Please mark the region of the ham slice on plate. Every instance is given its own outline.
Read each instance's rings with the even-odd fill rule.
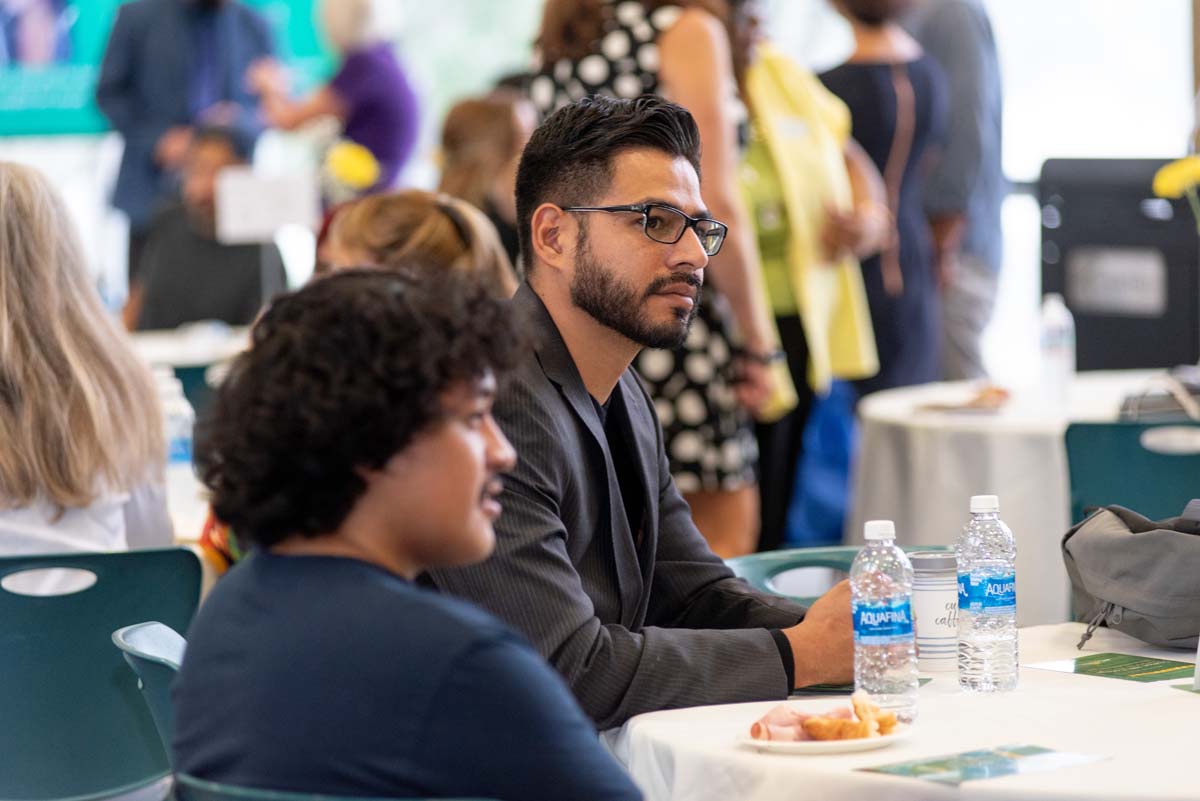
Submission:
[[[814,739],[804,731],[803,722],[815,715],[800,712],[785,703],[773,708],[750,727],[750,735],[752,739],[778,741],[797,741]],[[841,707],[821,714],[823,717],[853,719],[853,710],[848,707]]]

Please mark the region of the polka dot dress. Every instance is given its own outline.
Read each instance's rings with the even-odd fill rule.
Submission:
[[[736,402],[732,384],[731,349],[726,332],[727,311],[723,299],[708,286],[684,347],[675,351],[644,349],[634,364],[650,389],[664,432],[667,453],[676,483],[682,493],[736,489],[753,482],[758,450],[749,419]],[[608,18],[596,51],[576,61],[565,60],[542,66],[530,84],[530,97],[543,118],[558,108],[593,93],[628,98],[659,91],[659,35],[672,26],[682,11],[676,6],[663,6],[648,14],[639,0],[621,0],[607,4]]]

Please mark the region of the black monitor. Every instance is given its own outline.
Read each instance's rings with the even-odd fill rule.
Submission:
[[[1170,159],[1051,159],[1044,162],[1038,187],[1042,216],[1042,291],[1062,294],[1075,319],[1078,370],[1169,367],[1200,362],[1200,235],[1186,199],[1170,201],[1155,197],[1152,190],[1153,174]]]

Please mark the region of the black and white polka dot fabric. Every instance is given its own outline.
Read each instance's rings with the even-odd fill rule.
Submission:
[[[531,81],[529,90],[531,99],[543,118],[556,109],[592,94],[603,94],[625,98],[633,98],[646,93],[658,93],[659,55],[657,41],[659,34],[673,25],[681,12],[679,7],[671,5],[661,7],[648,15],[639,0],[622,0],[608,5],[605,32],[598,45],[598,50],[577,61],[562,60],[552,65],[545,65]]]
[[[707,290],[683,348],[673,351],[646,349],[637,358],[634,365],[649,387],[662,427],[672,474],[681,493],[737,489],[754,481],[754,466],[757,460],[757,444],[748,419],[737,403],[733,388],[731,368],[731,351],[722,322],[725,316],[714,306],[723,300]]]
[[[650,389],[663,428],[671,472],[681,492],[733,490],[753,482],[758,449],[748,417],[738,405],[732,387],[731,349],[726,332],[728,318],[722,299],[707,287],[685,345],[677,351],[643,350],[634,364]],[[565,60],[540,66],[529,87],[530,96],[542,119],[555,110],[593,93],[628,98],[659,91],[659,65],[658,36],[674,24],[682,10],[670,4],[648,12],[639,0],[618,0],[607,4],[604,32],[594,52],[576,61]]]

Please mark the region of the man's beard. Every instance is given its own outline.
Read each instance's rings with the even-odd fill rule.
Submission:
[[[676,349],[685,342],[691,322],[699,305],[702,281],[694,272],[678,273],[657,279],[643,290],[619,278],[594,258],[588,245],[586,234],[582,234],[577,252],[574,276],[570,288],[570,296],[573,303],[602,324],[640,345],[653,348]],[[676,310],[674,321],[655,324],[645,318],[645,301],[666,287],[684,283],[697,289],[692,308]]]

